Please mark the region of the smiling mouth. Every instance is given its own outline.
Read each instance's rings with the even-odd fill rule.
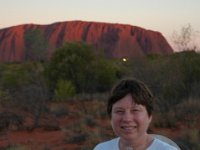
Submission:
[[[131,131],[137,127],[135,126],[121,126],[122,129],[126,131]]]

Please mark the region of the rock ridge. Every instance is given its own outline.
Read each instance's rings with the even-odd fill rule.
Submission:
[[[165,55],[173,53],[173,50],[165,38],[160,32],[149,30],[139,27],[125,24],[92,22],[82,21],[68,21],[64,22],[58,22],[46,25],[28,24],[21,25],[0,29],[0,62],[13,62],[15,61],[20,62],[24,60],[25,52],[27,47],[25,46],[24,37],[26,31],[32,29],[40,29],[49,43],[48,52],[50,56],[54,50],[59,47],[65,42],[76,41],[82,41],[87,43],[92,44],[97,51],[101,50],[109,58],[135,57],[140,56],[144,56],[151,53]]]

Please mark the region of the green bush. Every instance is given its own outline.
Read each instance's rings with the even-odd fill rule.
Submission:
[[[73,86],[72,82],[66,80],[60,79],[62,80],[58,80],[55,91],[55,100],[58,101],[64,101],[68,99],[69,98],[73,97],[76,93],[74,85]]]
[[[61,47],[55,50],[51,59],[47,67],[45,72],[49,82],[50,88],[54,91],[56,87],[56,85],[60,79],[71,81],[75,88],[77,93],[85,93],[104,92],[110,89],[110,88],[115,81],[116,79],[116,74],[117,70],[115,66],[110,62],[112,61],[106,60],[107,59],[101,57],[99,58],[95,55],[94,51],[95,51],[92,46],[81,42],[73,42],[71,43],[67,43],[65,44]]]
[[[7,90],[3,90],[0,86],[0,107],[4,107],[6,105],[10,103],[11,98],[8,91]]]
[[[177,120],[180,122],[185,122],[183,123],[189,127],[194,127],[199,125],[200,119],[199,115],[200,113],[200,101],[199,101],[200,99],[191,99],[187,100],[183,100],[185,101],[176,106],[175,112]]]

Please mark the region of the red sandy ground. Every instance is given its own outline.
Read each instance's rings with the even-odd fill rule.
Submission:
[[[74,143],[70,144],[67,140],[70,136],[67,131],[64,130],[67,128],[66,125],[72,125],[72,127],[75,120],[76,122],[77,117],[75,116],[67,116],[59,118],[58,117],[59,127],[62,129],[50,131],[46,130],[43,128],[38,128],[34,129],[31,131],[23,130],[15,131],[9,130],[1,131],[0,134],[0,150],[4,148],[9,146],[14,147],[12,146],[16,147],[22,145],[26,147],[22,150],[74,150],[81,149],[84,143],[72,144]],[[157,132],[155,133],[161,134],[167,136],[172,139],[178,135],[180,135],[176,132],[180,132],[178,130],[166,129],[154,129],[152,130]],[[110,120],[99,120],[99,121],[104,123],[99,123],[102,124],[102,128],[106,128],[110,126],[109,121]],[[77,110],[78,109],[74,109],[74,106],[70,104],[70,108],[73,110]],[[88,104],[82,104],[81,107],[88,106]],[[47,120],[46,122],[47,124],[53,121],[51,120]],[[95,129],[91,131],[95,131]]]
[[[66,137],[66,133],[61,130],[55,131],[47,131],[43,129],[39,128],[38,128],[31,131],[6,131],[1,133],[0,138],[0,149],[4,147],[13,146],[11,147],[16,146],[16,147],[21,145],[25,146],[26,150],[28,149],[33,150],[45,150],[43,149],[48,148],[51,150],[73,150],[81,147],[79,146],[81,145],[73,144],[67,144],[66,140],[65,142]]]
[[[32,130],[34,131],[7,131],[3,133],[1,133],[0,142],[0,148],[2,147],[6,147],[9,145],[23,145],[27,146],[28,149],[33,150],[37,149],[38,150],[43,150],[46,148],[48,148],[52,150],[70,150],[81,149],[81,145],[75,144],[69,144],[65,141],[66,137],[66,135],[62,130],[54,131],[47,131],[43,129],[39,128],[37,129]],[[160,133],[163,135],[168,135],[168,137],[171,138],[177,135],[177,130],[176,132],[172,132],[172,130],[168,129],[158,129],[157,131],[158,135]]]

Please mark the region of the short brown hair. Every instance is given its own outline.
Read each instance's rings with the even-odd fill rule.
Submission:
[[[145,106],[149,116],[151,116],[152,115],[153,107],[154,96],[153,95],[149,88],[142,82],[136,79],[123,79],[117,84],[116,84],[112,90],[108,99],[107,108],[107,112],[110,117],[111,117],[112,107],[114,103],[115,103],[124,97],[128,94],[131,94],[136,104],[140,104],[144,106]]]

